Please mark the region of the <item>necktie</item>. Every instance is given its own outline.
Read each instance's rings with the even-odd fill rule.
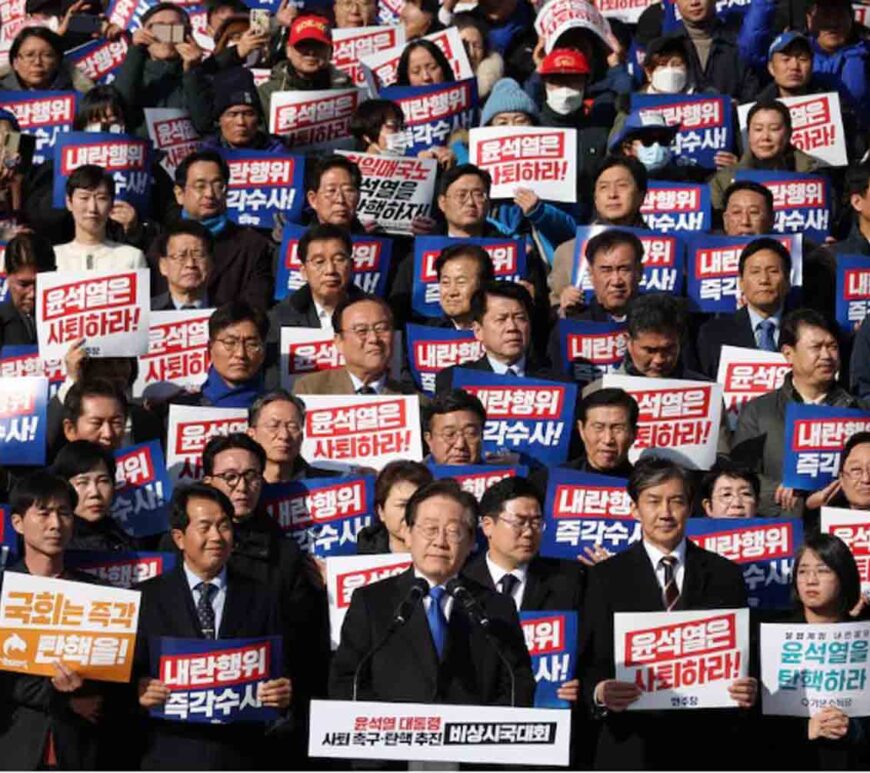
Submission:
[[[29,314],[21,313],[21,317],[27,332],[28,339],[31,341],[36,341],[36,332],[34,319]]]
[[[761,350],[765,351],[776,352],[777,348],[774,336],[775,324],[771,319],[761,321],[757,326],[758,336],[758,345]]]
[[[443,657],[446,641],[448,623],[441,604],[443,597],[447,590],[441,586],[436,586],[430,589],[429,594],[431,600],[426,613],[433,641],[440,661]]]
[[[677,585],[675,575],[675,567],[677,563],[677,558],[672,556],[665,556],[659,561],[664,570],[664,602],[667,611],[671,611],[681,595]]]
[[[193,304],[183,304],[180,308],[180,310],[193,310],[197,309],[197,306]]]
[[[507,574],[501,579],[502,593],[508,596],[513,596],[513,592],[517,585],[519,585],[520,581],[514,574]]]
[[[204,636],[206,639],[216,639],[215,620],[215,613],[212,604],[212,599],[219,589],[213,583],[200,582],[194,587],[199,595],[196,607],[197,617]]]
[[[359,395],[374,395],[378,393],[376,391],[372,386],[365,385],[359,388],[356,393]]]
[[[512,377],[519,377],[518,373],[513,367],[509,367],[506,371],[506,375]]]

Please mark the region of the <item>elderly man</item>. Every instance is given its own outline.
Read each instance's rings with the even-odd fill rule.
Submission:
[[[208,308],[207,284],[214,268],[213,259],[214,239],[206,227],[195,221],[182,220],[172,226],[159,237],[157,247],[159,272],[166,280],[168,291],[152,298],[151,303],[152,311],[164,311]]]
[[[424,424],[424,438],[430,450],[430,462],[440,465],[459,465],[480,464],[482,460],[483,431],[486,420],[486,411],[479,399],[475,396],[461,389],[456,389],[437,395],[423,408]]]
[[[462,704],[531,706],[535,683],[513,601],[472,581],[457,578],[470,553],[477,528],[477,501],[453,480],[441,480],[426,485],[415,492],[406,505],[406,521],[413,566],[401,574],[355,592],[342,628],[340,645],[333,659],[330,677],[330,696],[339,699],[359,698],[365,700]],[[407,599],[410,607],[405,624],[386,638],[399,606]],[[468,612],[471,603],[490,620],[485,630]],[[509,667],[492,649],[498,646]],[[459,583],[465,592],[455,589]]]

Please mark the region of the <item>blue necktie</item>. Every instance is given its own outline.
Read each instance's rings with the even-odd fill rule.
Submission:
[[[776,352],[777,348],[774,335],[776,325],[773,320],[768,319],[762,321],[757,325],[758,337],[758,346],[762,351]]]
[[[443,658],[444,650],[446,642],[448,623],[441,604],[443,598],[446,592],[445,588],[441,586],[436,586],[430,589],[429,594],[431,600],[426,613],[433,641],[439,660]]]

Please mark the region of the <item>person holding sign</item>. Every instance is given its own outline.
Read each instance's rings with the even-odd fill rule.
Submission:
[[[595,768],[663,769],[676,767],[674,740],[680,738],[679,758],[686,760],[704,759],[712,747],[726,754],[737,745],[738,718],[702,710],[692,710],[665,717],[656,712],[633,713],[627,710],[642,694],[638,685],[612,679],[615,672],[613,614],[619,612],[744,608],[748,603],[741,569],[731,561],[696,546],[684,536],[691,510],[692,494],[689,473],[671,461],[650,457],[639,461],[629,479],[628,492],[632,501],[632,515],[641,523],[642,539],[626,550],[590,568],[581,620],[580,679],[584,700],[602,722],[594,763]],[[735,706],[745,709],[753,707],[757,696],[757,681],[751,677],[736,679],[728,689]],[[716,764],[730,767],[720,756]]]
[[[789,251],[779,240],[771,237],[762,237],[751,242],[741,251],[738,264],[738,289],[746,303],[733,314],[710,319],[701,326],[697,340],[697,349],[701,370],[708,378],[715,379],[718,371],[721,346],[728,345],[774,352],[779,350],[780,329],[786,300],[791,288],[790,279],[792,263]]]
[[[233,505],[223,493],[205,484],[195,483],[174,492],[170,508],[171,536],[182,557],[174,570],[143,583],[135,668],[140,706],[146,710],[163,706],[170,699],[171,691],[166,684],[153,676],[151,650],[158,637],[202,638],[217,640],[282,634],[274,592],[269,587],[242,574],[227,566],[233,547]],[[265,726],[256,722],[216,725],[200,723],[170,723],[160,720],[149,720],[142,766],[147,769],[203,768],[208,769],[258,769],[266,764]],[[284,677],[262,682],[257,688],[257,699],[261,705],[284,710],[289,706],[292,693],[290,679]]]
[[[329,697],[342,700],[355,699],[397,702],[532,706],[535,685],[514,602],[474,581],[458,577],[472,547],[477,526],[477,500],[448,478],[423,486],[413,494],[406,505],[406,521],[413,566],[398,576],[355,590],[342,627],[340,644],[332,660]],[[402,627],[393,627],[398,607],[408,607]]]
[[[151,311],[166,311],[208,308],[207,288],[209,279],[214,268],[213,259],[214,240],[208,229],[199,222],[183,220],[173,225],[158,238],[156,250],[159,256],[158,266],[160,273],[166,280],[168,291],[152,298]]]
[[[103,719],[103,694],[60,660],[55,664],[56,674],[53,678],[0,672],[0,696],[3,718],[0,734],[0,753],[5,768],[24,770],[53,769],[96,769],[100,749],[100,732]],[[66,480],[42,471],[33,473],[17,482],[10,495],[11,525],[23,542],[23,559],[5,571],[91,583],[97,582],[91,575],[64,567],[64,554],[73,534],[74,515],[78,502],[75,491]]]
[[[836,383],[840,360],[836,331],[824,317],[812,310],[801,309],[786,314],[781,324],[778,346],[792,368],[781,387],[751,400],[742,407],[732,444],[731,458],[748,466],[759,474],[761,481],[761,494],[758,510],[760,516],[798,515],[803,511],[804,493],[781,486],[784,454],[785,410],[789,402],[807,403],[851,408],[860,406],[854,397]]]

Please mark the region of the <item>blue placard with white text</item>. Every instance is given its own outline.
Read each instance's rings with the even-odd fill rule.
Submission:
[[[304,204],[304,157],[267,151],[235,150],[223,149],[221,154],[227,163],[230,173],[227,189],[227,216],[239,225],[271,230],[279,213],[289,220],[299,220]]]
[[[870,308],[870,255],[844,255],[836,255],[836,319],[841,329],[846,333],[851,333],[862,323]]]
[[[121,449],[115,452],[116,470],[116,491],[112,506],[112,516],[127,533],[136,538],[167,532],[169,528],[168,504],[172,494],[172,482],[166,466],[163,450],[159,441],[155,440]]]
[[[64,565],[91,574],[107,584],[122,588],[130,588],[172,570],[176,562],[176,555],[170,552],[67,550],[64,554]]]
[[[14,466],[29,465],[44,465],[46,460],[46,435],[48,379],[43,376],[27,376],[13,379],[0,379],[0,465]]]
[[[563,683],[574,678],[576,668],[578,625],[577,611],[520,611],[520,620],[527,648],[532,659],[532,670],[536,684],[534,706],[538,708],[567,709],[572,706],[569,702],[558,698],[557,691]]]

